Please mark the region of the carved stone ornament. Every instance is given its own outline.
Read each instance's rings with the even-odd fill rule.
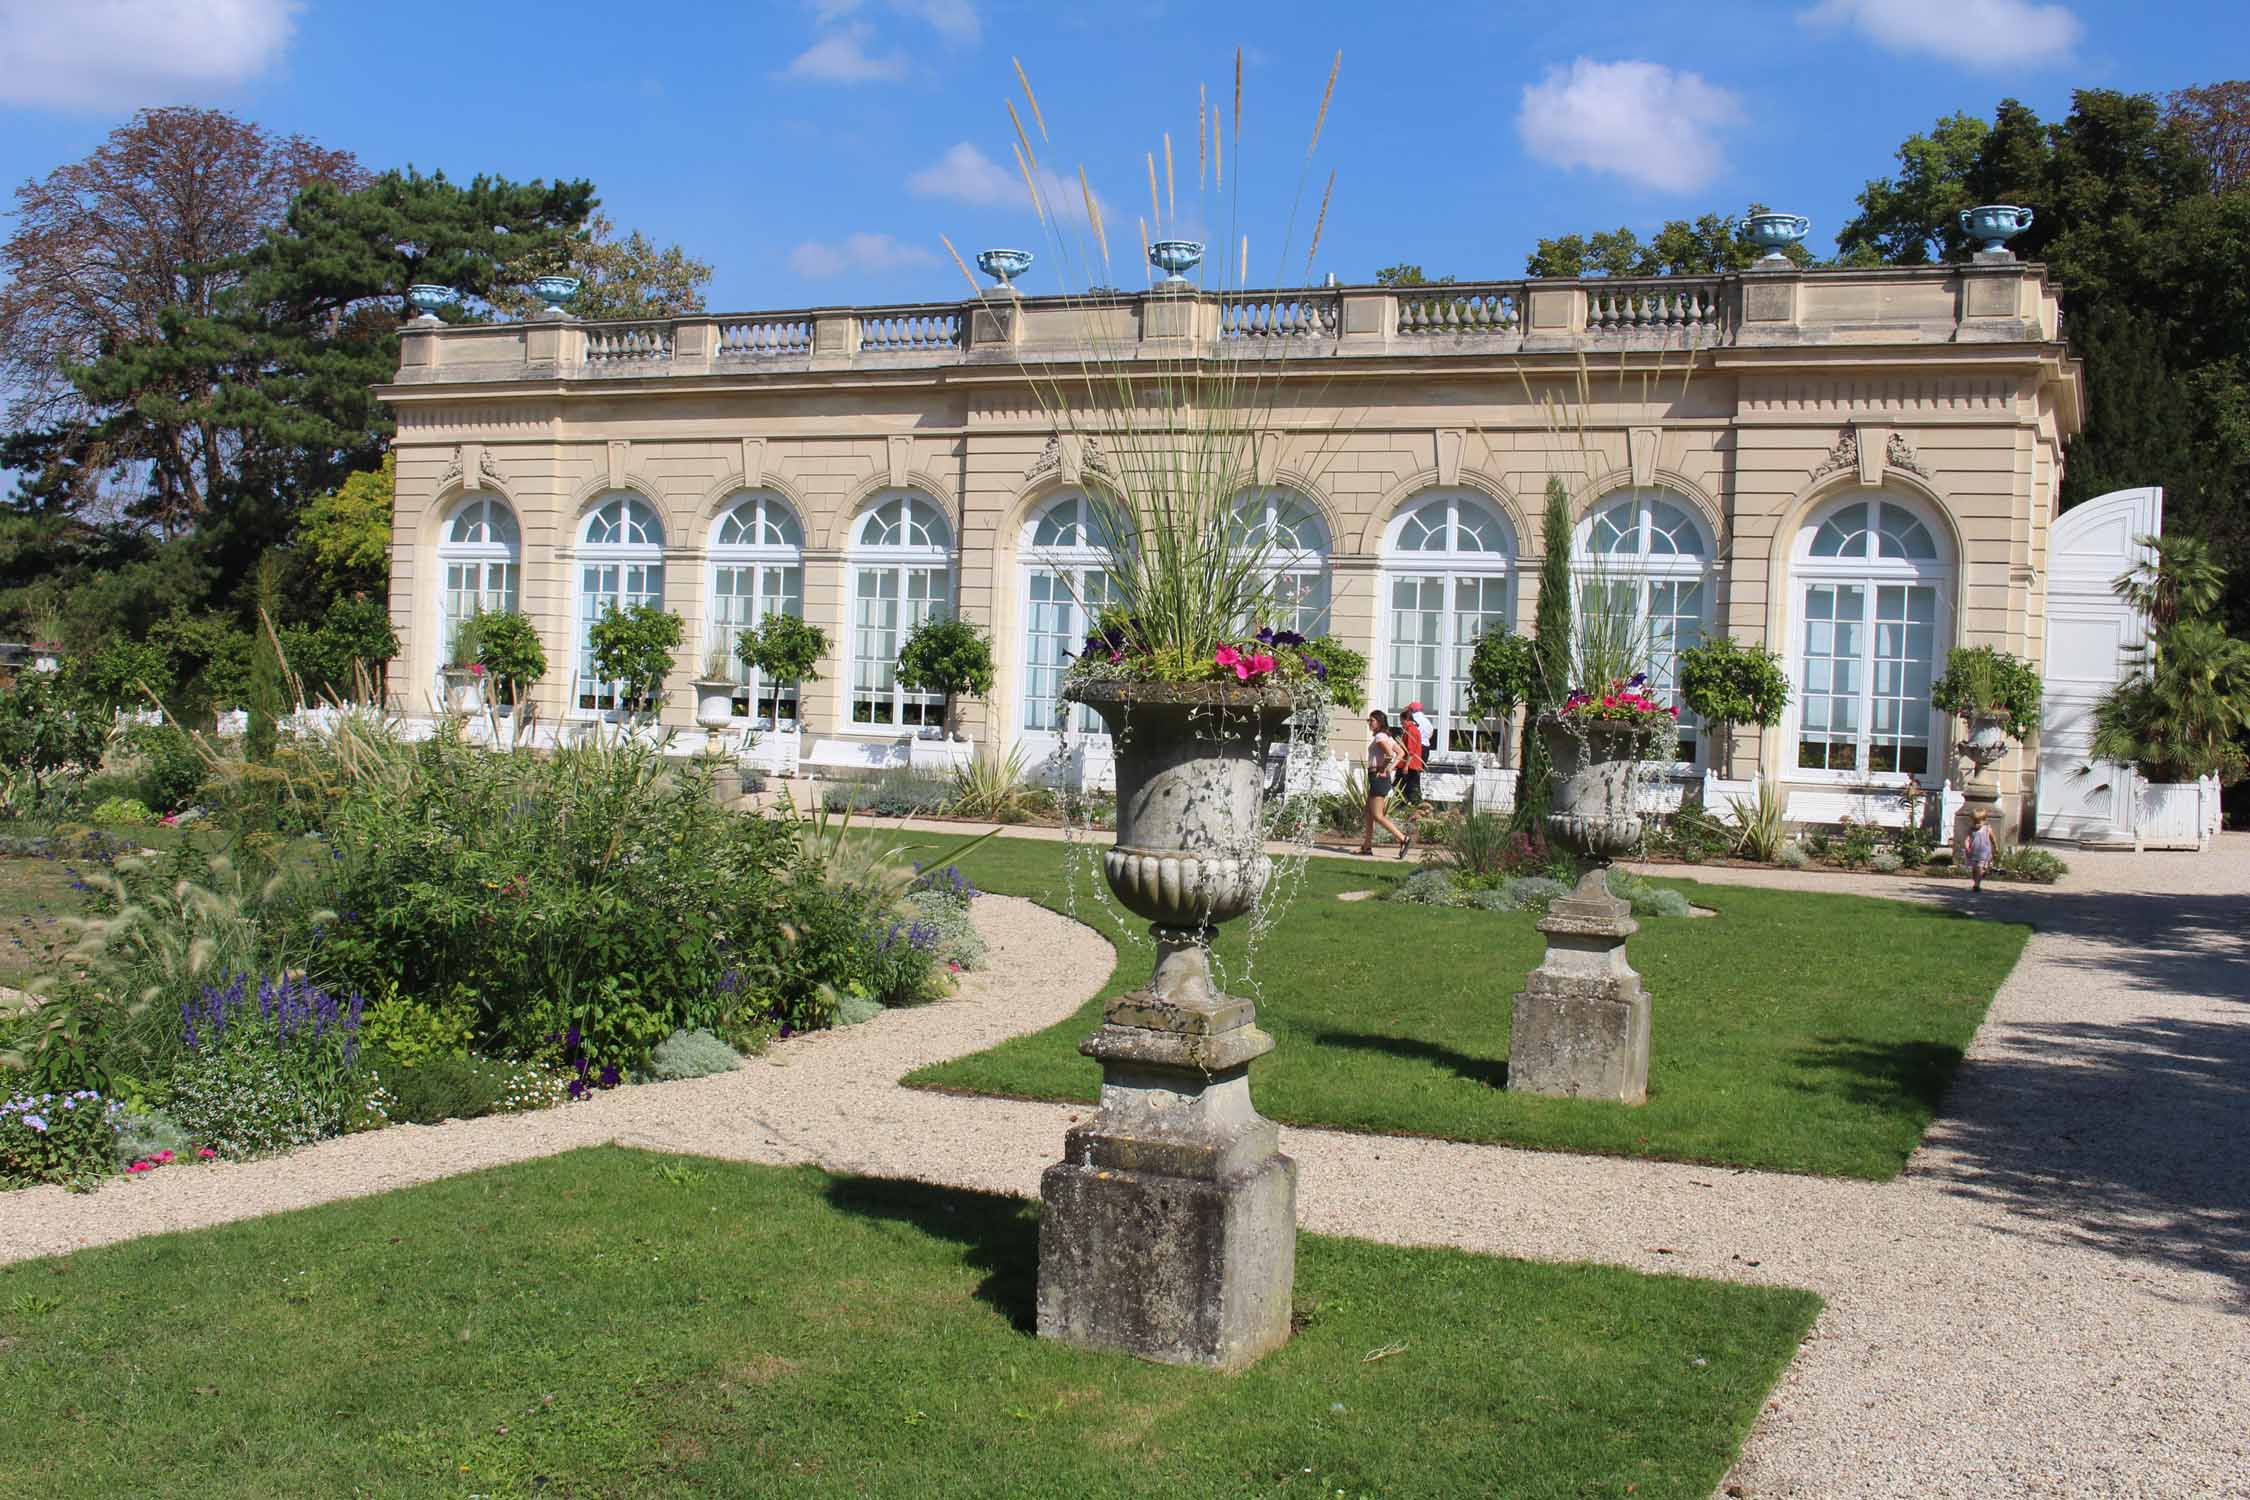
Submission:
[[[440,479],[441,488],[464,478],[466,445],[457,446]],[[495,483],[501,482],[502,477],[489,449],[479,445],[477,465],[480,481],[489,480]]]
[[[1858,464],[1859,443],[1856,429],[1846,426],[1837,443],[1822,462],[1813,472],[1815,479],[1830,472],[1854,469]]]
[[[1025,481],[1033,480],[1048,473],[1061,471],[1064,467],[1064,454],[1061,436],[1057,433],[1050,435],[1039,457],[1024,473]],[[1105,473],[1110,472],[1109,464],[1097,438],[1088,437],[1080,441],[1080,470]]]
[[[1894,431],[1890,434],[1886,445],[1885,460],[1887,465],[1928,478],[1933,477],[1929,469],[1919,460],[1911,446],[1902,434]]]

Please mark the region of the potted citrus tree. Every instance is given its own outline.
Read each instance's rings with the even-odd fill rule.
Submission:
[[[1769,728],[1779,725],[1789,700],[1788,676],[1780,655],[1761,645],[1744,645],[1724,635],[1707,637],[1679,653],[1677,664],[1679,688],[1687,706],[1709,726],[1712,768],[1723,778],[1731,778],[1733,729],[1740,724]]]
[[[2006,753],[2010,741],[2021,743],[2036,725],[2043,687],[2038,673],[2022,660],[1988,645],[1953,649],[1948,656],[1947,671],[1931,685],[1932,706],[1967,721],[1970,733],[1958,748],[1974,767],[1976,785],[1989,786],[1988,769]]]
[[[498,712],[504,715],[516,714],[530,690],[548,671],[548,661],[536,630],[523,614],[511,611],[483,615],[477,655],[492,689]]]
[[[456,625],[450,655],[443,673],[447,711],[458,714],[469,714],[481,711],[484,705],[484,692],[487,670],[479,658],[486,619],[485,614],[474,611]]]
[[[980,628],[955,616],[927,618],[913,629],[900,651],[896,671],[899,684],[909,690],[943,694],[943,737],[949,741],[960,742],[956,702],[961,695],[981,697],[990,691],[994,678],[994,666],[990,640]]]
[[[817,665],[826,655],[830,646],[825,631],[794,615],[776,612],[765,615],[756,628],[738,634],[735,646],[736,659],[760,673],[760,700],[751,707],[757,727],[788,731],[798,728],[804,718],[800,694],[794,690],[822,679]],[[770,701],[771,713],[762,711]]]
[[[589,630],[595,674],[614,691],[613,722],[651,723],[662,708],[664,682],[672,669],[674,654],[684,637],[684,624],[679,615],[640,602],[622,611],[612,605]]]

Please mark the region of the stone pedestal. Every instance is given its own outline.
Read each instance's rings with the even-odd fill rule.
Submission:
[[[1544,961],[1529,977],[1514,1002],[1508,1088],[1553,1096],[1607,1100],[1632,1105],[1645,1103],[1651,1043],[1651,1002],[1627,960],[1626,940],[1638,930],[1627,905],[1608,892],[1605,867],[1586,874],[1568,896],[1556,900],[1538,926],[1548,941]]]
[[[1254,1005],[1213,990],[1205,950],[1187,933],[1158,927],[1159,962],[1150,987],[1111,1002],[1102,1029],[1080,1049],[1102,1063],[1104,1080],[1098,1112],[1066,1134],[1065,1159],[1042,1175],[1038,1334],[1163,1362],[1239,1370],[1287,1341],[1291,1319],[1295,1244],[1295,1162],[1277,1152],[1278,1128],[1251,1104],[1248,1064],[1272,1049],[1273,1040],[1254,1025]]]

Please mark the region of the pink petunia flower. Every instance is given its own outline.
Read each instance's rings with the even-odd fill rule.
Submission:
[[[1234,646],[1222,645],[1215,650],[1215,666],[1224,667],[1239,667],[1241,660],[1241,654]]]
[[[1272,655],[1262,653],[1250,658],[1250,675],[1260,675],[1273,672],[1276,668],[1276,660]]]
[[[174,1158],[174,1153],[167,1149],[156,1154],[153,1160],[160,1164],[169,1164]]]
[[[215,1149],[208,1147],[198,1149],[197,1156],[203,1160],[211,1160],[217,1157]]]

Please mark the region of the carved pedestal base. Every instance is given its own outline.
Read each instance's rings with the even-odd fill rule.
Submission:
[[[1100,1110],[1066,1135],[1065,1159],[1043,1174],[1037,1328],[1041,1336],[1169,1363],[1240,1369],[1288,1340],[1293,1285],[1296,1163],[1277,1152],[1278,1128],[1254,1111],[1247,1068],[1274,1045],[1254,1024],[1254,1006],[1213,992],[1203,949],[1159,929],[1160,958],[1152,987],[1112,1002],[1100,1031],[1080,1048],[1104,1066]]]
[[[1571,894],[1554,902],[1538,926],[1548,939],[1545,957],[1514,1001],[1508,1088],[1553,1096],[1600,1099],[1634,1105],[1645,1103],[1651,1042],[1651,1004],[1627,958],[1625,941],[1638,930],[1626,904],[1608,892],[1605,869],[1596,868],[1581,879]]]

